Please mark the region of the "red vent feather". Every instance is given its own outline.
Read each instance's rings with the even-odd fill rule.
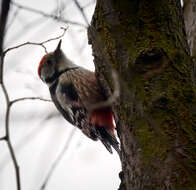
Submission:
[[[108,108],[104,109],[104,108],[102,109],[94,110],[91,115],[91,122],[92,124],[97,126],[100,127],[109,128],[107,129],[113,130],[114,128],[113,119],[113,115],[112,111],[107,109]]]

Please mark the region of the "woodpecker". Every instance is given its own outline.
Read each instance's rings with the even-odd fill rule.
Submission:
[[[49,53],[43,56],[39,64],[38,70],[38,74],[42,81],[48,85],[51,97],[51,98],[55,105],[58,110],[68,122],[80,129],[86,136],[95,141],[100,140],[109,152],[112,153],[112,147],[120,154],[119,144],[115,136],[114,131],[115,129],[114,124],[114,120],[111,105],[112,104],[108,103],[99,86],[96,78],[95,73],[88,70],[75,64],[70,60],[66,56],[61,49],[61,40],[60,40],[57,47],[54,52]]]

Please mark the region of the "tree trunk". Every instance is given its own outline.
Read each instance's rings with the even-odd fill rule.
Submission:
[[[180,1],[176,0],[135,0],[131,1],[125,0],[120,1],[110,0],[98,0],[89,31],[89,41],[92,45],[97,76],[103,88],[108,92],[108,86],[112,89],[112,85],[110,73],[110,67],[114,68],[118,71],[121,88],[121,95],[118,103],[114,106],[114,110],[117,129],[121,144],[121,153],[122,171],[120,174],[121,181],[120,190],[160,190],[165,189],[192,190],[196,188],[196,161],[195,144],[196,134],[195,130],[196,124],[196,99],[194,85],[191,77],[193,66],[186,39],[184,23]]]

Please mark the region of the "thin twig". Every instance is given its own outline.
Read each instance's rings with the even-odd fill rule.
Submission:
[[[6,140],[6,136],[3,137],[2,138],[1,136],[0,141],[5,140]]]
[[[84,12],[84,7],[83,9],[77,0],[74,0],[75,5],[76,5],[83,17],[85,22],[86,22],[87,26],[89,26],[89,22],[85,13]]]
[[[91,1],[82,7],[83,9],[83,10],[87,8],[93,4],[95,4],[95,2],[97,1],[93,0]]]
[[[58,165],[58,164],[61,160],[63,156],[67,150],[76,131],[76,128],[73,128],[63,148],[59,154],[51,165],[51,167],[48,172],[48,174],[47,174],[41,187],[40,190],[45,190],[45,189],[47,185],[49,180],[54,172],[54,171]]]
[[[4,51],[5,54],[11,50],[16,49],[20,47],[22,47],[28,45],[33,45],[42,46],[47,54],[47,50],[45,46],[41,43],[27,42],[20,44],[16,46],[9,48]]]
[[[66,24],[70,24],[80,26],[86,28],[87,28],[87,26],[81,23],[69,20],[67,20],[61,17],[55,16],[57,15],[49,14],[44,12],[30,7],[24,6],[18,3],[12,1],[12,4],[17,7],[24,10],[37,14],[39,14],[45,17],[54,19],[55,20],[62,22]]]
[[[14,104],[15,103],[22,101],[29,100],[38,100],[48,102],[52,102],[52,100],[39,97],[25,97],[21,98],[15,99],[10,102],[10,106]]]
[[[49,42],[55,40],[62,38],[64,36],[67,29],[68,28],[61,27],[61,28],[63,31],[64,32],[60,35],[56,37],[52,38],[49,39],[38,43],[36,42],[26,42],[13,47],[7,49],[3,52],[4,56],[10,51],[14,49],[16,49],[20,47],[26,46],[27,45],[31,45],[42,46],[44,49],[46,53],[48,53],[46,47],[45,48],[44,44]]]
[[[48,43],[48,42],[62,38],[65,34],[66,30],[67,32],[68,27],[64,28],[64,27],[59,28],[63,30],[63,34],[61,34],[61,35],[57,37],[51,38],[42,42],[42,44]]]
[[[3,82],[3,80],[1,84],[3,92],[5,96],[7,108],[6,109],[6,115],[5,124],[6,132],[5,139],[7,143],[10,154],[15,168],[16,178],[17,186],[17,190],[20,190],[21,189],[20,174],[19,166],[18,165],[14,151],[10,138],[9,122],[10,112],[10,102],[7,90]]]

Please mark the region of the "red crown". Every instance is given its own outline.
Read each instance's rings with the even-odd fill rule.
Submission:
[[[41,60],[38,67],[38,74],[40,77],[41,71],[41,67],[44,62],[46,55],[44,55]]]

